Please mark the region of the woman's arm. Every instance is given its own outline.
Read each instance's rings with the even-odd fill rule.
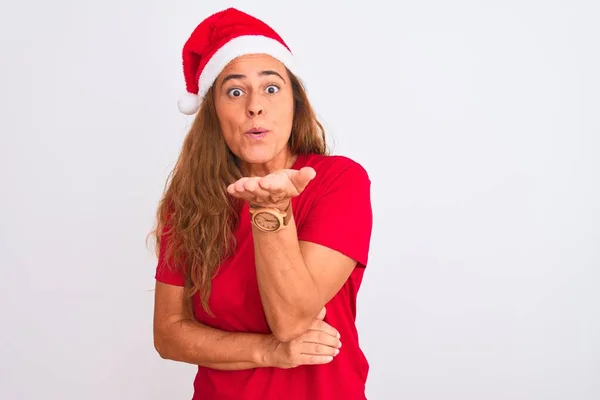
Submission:
[[[221,370],[239,370],[263,367],[289,368],[301,365],[314,365],[329,363],[337,353],[340,346],[339,332],[324,321],[325,309],[321,311],[308,327],[307,331],[287,343],[279,342],[272,334],[240,333],[228,332],[212,328],[184,317],[182,304],[183,287],[156,282],[154,329],[154,341],[156,350],[163,358]]]
[[[253,226],[257,278],[265,315],[271,330],[277,339],[284,342],[304,332],[321,309],[342,287],[358,263],[366,266],[372,226],[372,215],[370,197],[370,180],[366,171],[357,163],[340,161],[341,164],[327,166],[321,170],[325,172],[317,190],[310,195],[315,199],[311,203],[309,213],[304,219],[301,235],[297,230],[292,211],[291,199],[301,194],[316,175],[316,171],[310,167],[297,170],[280,170],[263,177],[245,177],[228,186],[228,192],[233,196],[258,206],[270,207],[284,210],[290,207],[287,214],[292,216],[285,229],[275,232],[264,232]]]
[[[299,241],[294,220],[292,216],[287,227],[277,232],[263,232],[253,226],[257,278],[263,306],[270,328],[277,339],[284,342],[298,336],[305,331],[323,307],[339,290],[350,275],[356,265],[356,261],[338,252],[314,243]],[[291,214],[291,207],[287,214]]]
[[[313,197],[308,215],[304,217],[302,232],[298,232],[292,211],[291,198],[301,194],[317,173],[311,168],[278,171],[263,178],[258,177],[242,179],[227,188],[232,195],[258,205],[288,210],[289,221],[285,229],[275,232],[264,232],[253,226],[257,278],[264,310],[269,325],[277,340],[286,341],[302,333],[326,303],[337,293],[347,280],[358,263],[366,265],[372,225],[372,216],[370,198],[370,180],[366,171],[356,163],[343,163],[321,171],[326,171],[317,187],[309,196]]]
[[[162,358],[223,370],[240,370],[266,366],[265,354],[267,346],[272,339],[267,334],[243,333],[234,333],[215,329],[186,318],[183,309],[183,287],[157,282],[155,294],[154,323],[153,322],[155,348]]]

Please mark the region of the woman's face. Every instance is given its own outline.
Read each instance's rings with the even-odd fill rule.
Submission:
[[[294,111],[293,93],[291,83],[284,65],[270,56],[259,54],[243,55],[232,61],[221,73],[214,85],[215,105],[223,136],[230,150],[240,159],[243,168],[257,175],[267,173],[277,169],[288,168],[291,157],[288,142],[291,133]]]

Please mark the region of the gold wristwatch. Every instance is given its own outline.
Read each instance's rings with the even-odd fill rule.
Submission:
[[[260,207],[250,205],[251,223],[263,232],[276,232],[285,228],[289,221],[288,215],[287,213],[291,204],[291,200],[290,203],[284,212],[276,208]]]

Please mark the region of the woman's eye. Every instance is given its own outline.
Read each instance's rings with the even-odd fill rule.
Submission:
[[[237,97],[241,96],[244,93],[239,89],[235,88],[228,90],[228,93],[230,96]]]
[[[279,89],[280,88],[275,85],[271,85],[266,88],[267,93],[272,94],[277,93]]]

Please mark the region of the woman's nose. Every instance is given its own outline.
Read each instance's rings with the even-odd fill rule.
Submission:
[[[262,108],[253,108],[248,110],[250,116],[261,115],[263,111],[262,112]]]
[[[263,107],[257,96],[251,96],[249,100],[248,109],[247,109],[249,117],[254,117],[263,114]]]

